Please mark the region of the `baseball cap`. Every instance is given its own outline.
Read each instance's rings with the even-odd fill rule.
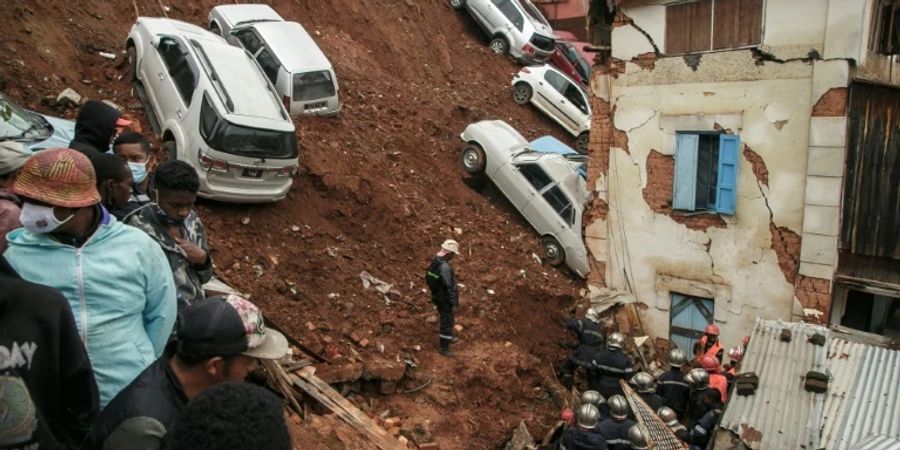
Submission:
[[[286,338],[279,332],[265,327],[263,316],[258,307],[242,297],[235,295],[209,297],[185,308],[181,314],[177,334],[177,348],[179,353],[200,357],[209,357],[239,354],[261,359],[277,360],[288,354],[288,344]]]
[[[74,208],[86,207],[100,202],[101,198],[96,188],[96,176],[92,165],[88,157],[78,151],[66,148],[55,148],[37,152],[23,165],[10,189],[14,194],[55,206]]]
[[[440,249],[459,255],[459,245],[456,241],[452,239],[448,239],[443,242]]]
[[[21,143],[13,141],[0,142],[0,176],[9,174],[17,170],[23,166],[31,156],[31,154],[26,152],[23,145]]]

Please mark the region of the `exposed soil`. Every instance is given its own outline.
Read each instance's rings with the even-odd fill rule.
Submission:
[[[562,268],[543,267],[532,255],[540,252],[538,235],[492,187],[477,192],[464,184],[458,162],[459,134],[469,122],[496,117],[509,121],[529,139],[549,133],[573,145],[574,139],[531,107],[519,107],[511,100],[510,80],[518,66],[487,51],[483,34],[467,15],[454,13],[443,0],[299,0],[272,2],[286,19],[299,21],[311,32],[336,67],[344,109],[339,118],[297,120],[302,168],[287,199],[273,205],[241,206],[204,202],[198,208],[209,230],[217,276],[244,292],[285,330],[311,347],[324,348],[327,344],[344,358],[414,360],[413,378],[395,394],[366,400],[412,421],[430,421],[431,433],[442,449],[496,448],[521,419],[539,436],[559,411],[548,391],[554,377],[549,368],[567,353],[556,344],[566,339],[562,326],[583,284]],[[137,9],[144,16],[164,14],[157,0],[126,2],[48,0],[43,2],[8,1],[0,13],[5,57],[0,63],[0,88],[12,99],[40,112],[73,117],[76,111],[55,105],[55,96],[67,86],[91,98],[112,100],[146,122],[127,81],[122,46]],[[463,256],[453,262],[463,287],[458,321],[463,327],[453,360],[437,356],[437,324],[426,321],[434,312],[424,292],[423,271],[440,242],[451,235],[462,243]],[[170,17],[202,25],[214,1],[165,2]],[[359,275],[363,270],[392,284],[401,293],[388,304],[380,294],[363,289]],[[354,344],[344,335],[354,331],[370,341],[365,347]],[[429,379],[430,386],[413,394],[400,393]],[[118,54],[114,61],[98,56],[100,51]]]

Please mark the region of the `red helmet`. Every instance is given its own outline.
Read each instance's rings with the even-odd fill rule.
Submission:
[[[718,336],[720,333],[719,327],[713,323],[712,323],[708,325],[707,325],[704,331],[705,334],[713,335]]]
[[[717,372],[719,368],[719,362],[717,358],[709,355],[706,355],[701,358],[701,366],[708,372]]]

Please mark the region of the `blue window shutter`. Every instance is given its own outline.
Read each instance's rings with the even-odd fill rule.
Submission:
[[[737,183],[740,142],[739,136],[724,134],[720,136],[718,170],[718,176],[716,190],[716,211],[721,214],[734,215],[735,211],[735,199]]]
[[[697,168],[699,141],[699,135],[693,134],[678,134],[675,156],[675,168],[673,209],[680,210],[694,211],[696,208],[696,192]]]

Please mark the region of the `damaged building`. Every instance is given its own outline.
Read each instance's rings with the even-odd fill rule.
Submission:
[[[696,1],[618,0],[609,55],[594,71],[591,86],[593,109],[589,187],[596,193],[585,223],[585,240],[593,259],[589,285],[595,298],[624,293],[635,302],[642,327],[651,335],[670,338],[682,348],[692,345],[709,321],[721,326],[724,345],[734,345],[751,332],[757,318],[833,323],[897,338],[900,322],[900,72],[900,2],[892,0],[700,0]]]

